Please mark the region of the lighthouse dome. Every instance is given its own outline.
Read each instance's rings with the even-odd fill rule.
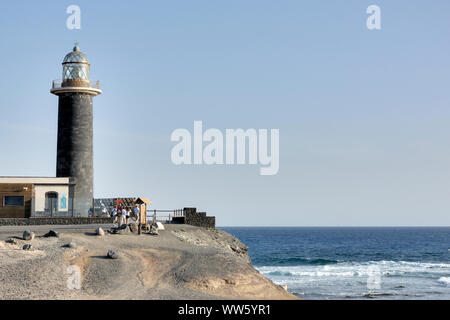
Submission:
[[[89,60],[85,54],[81,52],[77,44],[76,44],[72,52],[68,53],[65,57],[62,64],[63,66],[63,86],[84,86],[88,85],[89,77],[89,73],[90,65]]]
[[[77,45],[75,45],[72,52],[68,53],[65,57],[63,61],[63,65],[65,63],[85,63],[89,64],[89,60],[87,56],[83,53],[82,53]]]
[[[68,93],[86,93],[93,96],[101,94],[102,92],[99,81],[94,83],[90,81],[90,63],[88,57],[82,52],[81,52],[77,41],[71,52],[65,55],[62,64],[62,79],[54,80],[50,92],[57,95]]]

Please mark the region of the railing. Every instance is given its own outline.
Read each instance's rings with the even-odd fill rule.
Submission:
[[[58,89],[62,87],[62,80],[53,80],[52,85],[52,89]]]
[[[166,221],[170,223],[174,217],[183,217],[185,216],[184,211],[183,209],[173,209],[169,210],[147,210],[147,219],[150,220],[150,218],[153,222],[160,221]],[[167,218],[163,220],[161,218]]]
[[[52,89],[59,89],[63,88],[62,84],[62,80],[61,79],[57,79],[52,81]],[[92,88],[100,90],[101,89],[100,82],[101,81],[85,81],[89,83],[89,87]]]

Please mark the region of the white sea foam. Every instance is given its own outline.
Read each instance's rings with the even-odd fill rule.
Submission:
[[[450,272],[450,264],[436,263],[411,262],[403,261],[370,261],[372,262],[354,263],[340,263],[332,265],[317,266],[313,265],[287,266],[268,266],[256,267],[260,272],[266,276],[289,278],[302,276],[317,277],[366,277],[373,274],[374,272],[384,276],[392,276],[403,275],[413,273],[443,273]]]
[[[256,268],[264,275],[279,285],[287,285],[290,291],[295,293],[306,292],[305,297],[314,299],[319,298],[354,297],[352,298],[385,297],[398,298],[404,296],[420,298],[430,296],[430,290],[436,291],[436,298],[449,297],[450,293],[447,288],[450,283],[450,264],[440,263],[397,261],[372,261],[359,263],[353,262],[341,262],[336,264],[324,265],[271,266],[261,266]],[[374,278],[380,286],[374,289],[369,285]]]
[[[450,299],[450,264],[439,263],[397,261],[371,261],[369,262],[340,262],[336,264],[322,265],[272,266],[264,266],[256,267],[263,275],[280,285],[287,285],[289,291],[308,299],[365,299],[369,298],[382,299],[426,298],[445,299]],[[374,283],[370,280],[377,280],[377,286],[369,286]]]

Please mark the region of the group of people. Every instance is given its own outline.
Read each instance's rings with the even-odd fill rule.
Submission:
[[[113,208],[112,208],[111,212],[108,212],[108,216],[110,216],[114,218],[114,222],[112,223],[116,224],[117,223],[119,227],[123,224],[127,224],[128,225],[133,214],[133,217],[135,221],[139,221],[139,217],[140,211],[138,204],[134,207],[125,207],[120,204]]]

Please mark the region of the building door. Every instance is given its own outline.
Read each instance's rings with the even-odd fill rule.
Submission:
[[[47,216],[53,216],[57,211],[58,193],[54,192],[47,192],[45,195],[45,212]]]

